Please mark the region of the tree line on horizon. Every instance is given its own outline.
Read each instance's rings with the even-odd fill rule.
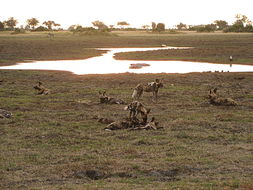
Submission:
[[[212,32],[216,31],[231,32],[253,32],[252,20],[251,22],[246,15],[237,14],[235,17],[236,20],[230,25],[224,20],[215,20],[212,24],[194,25],[188,25],[181,22],[172,29],[168,30],[185,30],[201,32]],[[87,34],[98,33],[107,33],[114,30],[126,30],[130,31],[139,30],[144,30],[148,31],[161,33],[166,31],[164,23],[158,23],[152,22],[151,25],[144,25],[140,28],[131,28],[129,23],[125,21],[121,21],[117,23],[118,28],[113,25],[109,25],[109,26],[105,24],[101,21],[97,20],[97,21],[92,22],[93,27],[84,27],[80,25],[72,25],[66,30],[68,30],[74,33],[83,33]],[[34,32],[39,31],[55,31],[64,30],[60,27],[61,25],[51,20],[46,21],[42,22],[42,25],[39,25],[39,20],[35,18],[27,19],[26,21],[26,25],[21,25],[20,27],[16,27],[19,21],[13,17],[11,17],[4,21],[0,21],[0,31],[12,31],[18,33],[25,33],[25,31],[30,31]]]
[[[38,26],[39,22],[39,20],[35,18],[27,19],[26,24],[25,26],[21,25],[20,27],[16,27],[18,23],[18,20],[13,17],[10,17],[8,20],[4,21],[0,21],[0,31],[17,31],[15,32],[21,31],[19,32],[26,31],[51,31],[56,28],[58,29],[56,30],[61,30],[63,29],[59,28],[61,25],[57,23],[56,22],[51,20],[45,21],[41,24],[43,25]],[[37,26],[39,27],[36,27]]]

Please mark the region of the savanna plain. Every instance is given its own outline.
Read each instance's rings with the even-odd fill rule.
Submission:
[[[212,73],[166,74],[136,74],[76,75],[67,72],[47,71],[0,70],[0,109],[8,110],[14,115],[10,118],[0,118],[0,189],[158,189],[187,189],[191,190],[200,189],[228,189],[253,190],[253,73],[232,73],[222,72]],[[0,32],[0,66],[9,65],[20,62],[38,60],[83,59],[99,55],[104,52],[94,48],[107,47],[156,47],[162,44],[179,47],[194,47],[193,49],[177,50],[163,50],[144,52],[119,53],[114,57],[118,59],[153,60],[181,60],[202,61],[229,64],[228,58],[230,54],[234,56],[233,63],[244,64],[253,64],[253,34],[199,33],[157,34],[149,34],[145,32],[116,32],[112,35],[106,36],[81,36],[66,32],[56,32],[53,39],[47,38],[47,33],[31,33],[12,35],[6,32]],[[126,129],[111,131],[103,130],[106,125],[98,122],[97,118],[109,118],[115,120],[120,120],[128,116],[128,112],[123,109],[125,105],[115,105],[99,104],[98,92],[106,90],[108,95],[125,100],[128,104],[132,102],[131,95],[135,86],[140,83],[149,83],[157,78],[164,80],[164,87],[159,90],[157,103],[151,100],[151,94],[145,93],[140,101],[151,110],[148,118],[155,117],[162,129],[156,130],[132,130]],[[211,88],[218,88],[218,93],[222,97],[235,99],[237,106],[216,106],[210,104],[207,97]],[[45,87],[51,90],[51,95],[37,95],[33,88],[40,80]]]

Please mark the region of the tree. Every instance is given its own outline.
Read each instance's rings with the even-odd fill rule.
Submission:
[[[158,23],[156,27],[156,31],[160,32],[165,31],[165,24],[163,23]]]
[[[74,33],[74,34],[79,32],[83,32],[84,28],[80,25],[72,25],[67,29],[70,31]]]
[[[228,27],[228,23],[226,21],[222,20],[215,20],[214,23],[218,28],[218,30],[222,30]]]
[[[0,31],[3,31],[4,29],[4,23],[0,21]]]
[[[233,24],[244,25],[242,26],[246,25],[250,25],[252,23],[247,17],[247,16],[239,14],[238,14],[235,16],[236,20]]]
[[[182,23],[181,21],[177,26],[176,24],[177,29],[180,30],[188,28],[187,27],[187,25]]]
[[[149,29],[150,26],[148,25],[143,25],[142,28],[145,29]]]
[[[7,26],[8,29],[10,30],[14,30],[15,26],[17,25],[18,21],[12,17],[11,17],[6,21],[4,21],[4,25]]]
[[[69,25],[68,31],[74,31],[76,29],[77,25],[71,25],[70,27]]]
[[[27,24],[30,28],[31,26],[33,31],[35,28],[35,26],[37,26],[39,22],[36,18],[30,18],[32,19],[27,19]]]
[[[155,22],[152,22],[152,31],[155,32],[155,31],[160,32],[165,31],[165,24],[164,23],[160,23],[156,24]]]
[[[156,23],[154,22],[153,21],[151,25],[152,27],[152,31],[155,31],[156,29]]]
[[[120,21],[122,22],[119,22],[116,24],[122,28],[126,27],[124,26],[129,26],[130,24],[125,21]]]
[[[49,21],[51,20],[43,22],[43,25],[48,26],[46,27],[50,30],[52,30],[53,25],[55,27],[60,26],[60,24],[58,24],[53,21]]]
[[[253,29],[252,24],[252,23],[247,17],[247,16],[239,14],[238,14],[235,16],[236,20],[233,24],[234,25],[230,26],[223,30],[225,32],[253,32],[252,27]]]
[[[108,29],[108,26],[106,25],[102,22],[98,20],[93,22],[92,21],[93,26],[98,28],[100,30],[104,30]]]

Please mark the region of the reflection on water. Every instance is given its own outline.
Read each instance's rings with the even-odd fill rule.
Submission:
[[[170,49],[174,47],[160,47],[158,48],[108,48],[104,49],[109,51],[101,56],[91,58],[83,60],[75,60],[53,61],[38,61],[30,63],[22,63],[12,66],[0,67],[0,69],[13,69],[36,70],[54,70],[69,71],[75,74],[97,74],[120,73],[130,72],[133,73],[178,73],[201,72],[213,71],[236,72],[244,72],[253,71],[253,66],[241,65],[233,65],[231,68],[231,65],[219,64],[215,64],[195,62],[177,61],[143,61],[115,60],[112,56],[116,53],[122,52],[139,51],[143,51],[163,49]],[[145,66],[138,69],[130,69],[133,64],[148,64],[151,66]]]

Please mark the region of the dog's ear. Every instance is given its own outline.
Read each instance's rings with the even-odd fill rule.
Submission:
[[[103,94],[104,97],[106,95],[106,91],[104,91]]]
[[[216,87],[213,91],[215,93],[215,95],[218,89]]]
[[[99,93],[100,96],[102,94],[100,90]]]
[[[147,114],[149,114],[151,110],[151,109],[148,108],[147,110]]]

